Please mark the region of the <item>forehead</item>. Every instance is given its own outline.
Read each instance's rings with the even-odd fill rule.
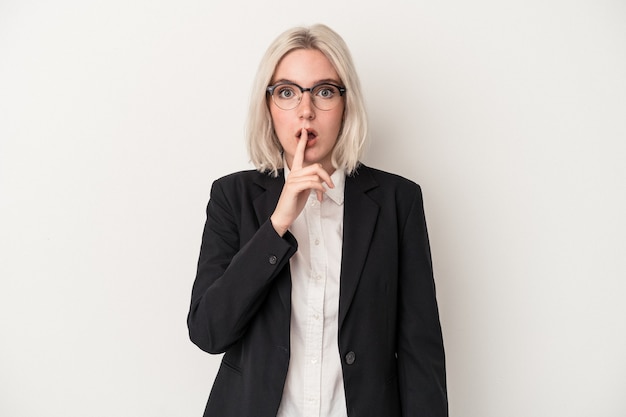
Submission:
[[[339,81],[339,77],[335,69],[329,60],[321,51],[314,49],[297,49],[286,54],[279,62],[274,72],[273,81],[282,80],[288,80],[300,84],[308,85],[308,84],[323,80],[332,80]]]

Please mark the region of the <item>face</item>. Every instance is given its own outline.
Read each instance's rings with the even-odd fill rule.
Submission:
[[[270,98],[269,106],[275,132],[282,146],[287,164],[291,168],[298,141],[303,139],[307,140],[303,166],[319,163],[331,174],[334,170],[331,161],[332,152],[335,146],[342,125],[344,106],[343,97],[338,105],[330,110],[322,111],[314,106],[310,92],[304,92],[301,101],[296,108],[289,110],[281,110]],[[317,50],[305,49],[297,49],[284,56],[276,68],[272,81],[272,85],[284,80],[295,83],[305,88],[311,87],[322,81],[330,82],[338,85],[342,85],[338,75],[333,66],[323,53]],[[308,131],[308,138],[301,137],[302,127]]]

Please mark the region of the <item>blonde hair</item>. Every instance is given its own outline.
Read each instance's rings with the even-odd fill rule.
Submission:
[[[357,168],[367,140],[367,117],[359,80],[348,47],[338,34],[325,25],[318,24],[308,27],[298,27],[287,30],[275,39],[266,52],[260,63],[254,83],[251,98],[246,131],[247,146],[251,161],[260,172],[271,172],[274,176],[278,176],[278,170],[283,167],[282,148],[274,130],[268,104],[266,90],[281,59],[290,52],[299,49],[315,49],[323,53],[334,67],[341,81],[346,88],[344,113],[342,127],[332,154],[333,167],[345,169],[347,174],[353,173]]]

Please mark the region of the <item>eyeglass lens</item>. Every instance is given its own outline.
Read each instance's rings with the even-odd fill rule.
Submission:
[[[331,84],[322,84],[314,86],[310,89],[302,88],[293,84],[279,84],[273,87],[272,94],[272,98],[275,104],[280,108],[284,110],[290,110],[296,108],[300,102],[303,94],[302,89],[311,93],[313,105],[321,110],[330,110],[336,106],[341,100],[342,96],[338,87]]]

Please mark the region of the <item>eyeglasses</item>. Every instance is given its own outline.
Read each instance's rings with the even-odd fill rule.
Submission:
[[[291,110],[297,107],[301,101],[304,92],[310,91],[313,105],[320,110],[327,111],[332,109],[338,105],[347,88],[330,83],[323,82],[315,85],[309,88],[304,88],[292,82],[281,82],[272,86],[268,86],[266,90],[271,96],[276,106],[283,110]]]

